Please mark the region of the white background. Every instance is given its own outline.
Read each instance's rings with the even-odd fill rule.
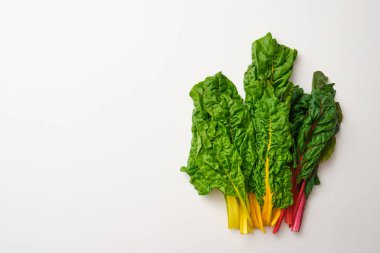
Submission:
[[[92,0],[40,1],[1,0],[0,5],[0,253],[19,253],[68,252],[72,253],[167,252],[379,252],[380,176],[379,158],[380,60],[380,1],[156,1],[96,1]],[[198,196],[187,175],[179,172],[179,168],[186,163],[190,146],[192,102],[188,95],[192,85],[221,70],[234,82],[243,96],[243,75],[250,61],[251,42],[269,31],[282,43],[298,49],[299,53],[292,80],[309,91],[313,71],[322,70],[336,83],[337,97],[345,114],[334,157],[320,168],[321,187],[315,187],[307,206],[301,233],[293,234],[284,225],[276,237],[270,233],[242,236],[236,231],[228,231],[224,199],[217,191],[206,197]]]

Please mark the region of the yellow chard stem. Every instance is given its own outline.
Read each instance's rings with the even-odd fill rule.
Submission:
[[[259,204],[254,193],[249,193],[249,197],[251,208],[251,217],[255,226],[255,227],[259,228],[264,234],[266,232],[264,228],[261,213],[261,209]]]
[[[250,226],[253,226],[252,219],[251,221],[250,213],[248,209],[246,204],[246,200],[244,200],[239,192],[238,188],[236,186],[233,181],[231,177],[227,172],[226,174],[230,181],[236,194],[241,206],[246,214],[248,218],[248,222]]]
[[[243,234],[247,234],[253,231],[253,224],[249,222],[250,217],[249,214],[250,208],[249,201],[246,201],[246,205],[245,205],[248,211],[247,213],[246,209],[245,211],[242,205],[239,206],[240,218],[240,233]]]
[[[228,217],[228,228],[231,229],[239,229],[239,207],[237,198],[234,196],[226,196],[227,213]]]
[[[266,159],[265,164],[265,188],[266,192],[264,198],[264,203],[263,207],[262,216],[264,226],[268,226],[271,224],[272,212],[272,206],[273,208],[272,199],[272,193],[270,188],[269,179],[269,154],[268,154],[271,147],[271,139],[272,135],[271,128],[271,120],[270,118],[269,125],[269,138],[268,142]]]
[[[272,227],[275,226],[275,225],[279,218],[281,214],[281,210],[282,209],[278,208],[274,210],[273,215],[271,222],[271,224],[270,224]]]

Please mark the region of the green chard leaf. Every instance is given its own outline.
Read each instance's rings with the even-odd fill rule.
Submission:
[[[191,90],[190,95],[194,101],[193,122],[192,131],[193,135],[190,153],[187,166],[181,168],[181,171],[188,173],[190,177],[190,181],[198,191],[199,194],[204,195],[216,188],[228,196],[235,196],[240,199],[246,199],[246,191],[244,173],[250,175],[250,171],[243,168],[254,162],[253,144],[252,139],[246,137],[252,136],[252,129],[251,124],[248,120],[248,113],[242,99],[239,95],[234,84],[221,73],[217,73],[215,76],[209,77],[204,81],[197,84]],[[243,163],[239,150],[246,159]]]
[[[293,142],[291,136],[289,119],[290,107],[293,91],[293,84],[289,81],[292,71],[294,61],[297,55],[297,51],[281,45],[268,33],[267,35],[253,43],[252,48],[252,62],[245,74],[244,79],[244,87],[246,95],[245,101],[254,122],[255,146],[257,157],[253,172],[253,176],[248,184],[249,191],[254,192],[260,205],[263,206],[265,201],[269,202],[270,208],[283,208],[292,204],[291,181],[291,173],[289,168],[289,164],[292,159],[290,151]],[[274,195],[269,198],[268,195]]]
[[[266,193],[265,180],[267,169],[269,170],[269,182],[270,190],[273,194],[273,206],[276,208],[283,208],[292,204],[291,183],[291,172],[288,165],[293,159],[289,150],[292,144],[288,119],[288,115],[289,111],[285,104],[275,97],[261,99],[257,103],[254,118],[254,123],[256,131],[256,147],[259,158],[253,171],[253,178],[252,182],[254,186],[254,192],[259,196],[258,200],[261,204]]]
[[[306,184],[305,189],[305,193],[307,198],[308,198],[315,184],[316,185],[320,185],[320,181],[318,175],[317,176],[318,168],[316,168],[313,173],[313,174],[309,179]]]
[[[301,125],[305,118],[307,117],[310,99],[311,99],[311,95],[310,94],[306,94],[304,93],[302,87],[301,89],[298,85],[294,87],[293,92],[291,103],[290,115],[291,131],[293,137],[297,136]]]
[[[311,97],[311,95],[309,94],[304,93],[303,89],[296,85],[293,90],[293,93],[291,101],[290,116],[291,132],[293,139],[293,140],[297,140],[297,137],[301,126],[303,121],[304,121],[308,114],[309,105]],[[297,166],[298,156],[297,152],[295,152],[297,149],[297,142],[295,141],[293,145],[292,153],[294,165],[293,166],[295,169]]]
[[[244,79],[244,87],[246,95],[245,100],[249,108],[253,108],[254,104],[265,95],[268,96],[275,96],[282,101],[286,101],[289,105],[293,86],[289,81],[292,72],[293,64],[297,56],[297,52],[295,49],[291,49],[283,45],[278,44],[276,40],[272,38],[271,34],[269,33],[261,39],[254,41],[252,48],[252,62],[245,74]]]
[[[336,139],[335,136],[333,136],[322,151],[319,161],[319,163],[321,163],[330,159],[334,151],[336,143]]]
[[[306,117],[304,119],[297,135],[296,154],[300,169],[300,174],[298,175],[297,182],[304,180],[308,180],[313,176],[313,172],[321,162],[325,161],[330,158],[334,150],[335,144],[335,135],[339,129],[339,126],[342,119],[342,114],[339,104],[334,101],[335,95],[335,91],[332,84],[327,83],[328,79],[322,72],[318,71],[314,73],[313,80],[313,88]]]

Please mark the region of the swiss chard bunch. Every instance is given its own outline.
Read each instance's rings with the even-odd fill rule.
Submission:
[[[304,209],[308,198],[312,190],[314,185],[319,185],[320,181],[318,177],[318,172],[319,164],[329,159],[334,151],[336,140],[335,136],[339,130],[343,117],[339,103],[335,101],[335,95],[334,84],[328,83],[328,79],[322,72],[318,71],[314,73],[311,94],[305,94],[301,88],[295,87],[293,95],[290,121],[292,126],[292,135],[294,140],[293,153],[292,178],[293,205],[287,208],[284,212],[286,224],[288,223],[292,231],[298,232],[300,229]],[[281,223],[280,219],[273,232],[276,233]]]
[[[190,181],[201,195],[206,195],[215,188],[224,194],[227,208],[228,228],[239,229],[241,233],[246,234],[257,228],[265,232],[264,226],[274,226],[273,233],[277,232],[284,218],[293,231],[299,231],[306,202],[314,185],[319,184],[318,172],[319,164],[328,159],[334,151],[336,134],[343,119],[339,104],[334,101],[335,91],[322,72],[315,72],[313,80],[313,89],[311,94],[305,94],[299,86],[294,86],[289,80],[298,51],[279,44],[269,33],[252,44],[252,62],[244,76],[245,101],[240,97],[234,84],[220,72],[195,85],[190,91],[190,95],[194,102],[192,134],[193,134],[188,164],[180,169],[190,175]]]

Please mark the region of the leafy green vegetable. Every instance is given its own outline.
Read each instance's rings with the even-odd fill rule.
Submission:
[[[252,62],[245,74],[244,79],[244,87],[246,95],[245,101],[249,108],[253,108],[256,102],[265,95],[270,97],[274,95],[282,101],[290,102],[293,85],[289,81],[292,72],[293,64],[297,56],[297,52],[295,49],[291,49],[283,45],[278,44],[276,40],[272,38],[271,34],[269,32],[266,36],[253,42],[252,47]]]
[[[192,143],[187,167],[182,167],[181,170],[188,173],[191,178],[191,182],[202,196],[209,193],[214,187],[227,195],[240,196],[245,197],[245,186],[243,173],[241,171],[241,166],[242,160],[237,149],[233,146],[234,138],[234,134],[239,135],[239,130],[236,130],[236,125],[241,121],[240,117],[231,117],[231,106],[237,107],[243,107],[242,100],[238,94],[234,85],[222,74],[219,73],[214,76],[210,77],[194,86],[190,93],[193,100],[195,108],[193,112],[193,125],[192,129],[193,135]]]
[[[313,88],[307,115],[303,121],[297,137],[297,152],[300,164],[300,173],[297,178],[297,182],[308,179],[317,165],[324,150],[328,148],[327,150],[333,151],[334,142],[330,141],[337,132],[338,122],[338,113],[336,104],[334,100],[335,95],[335,91],[333,88],[333,84],[327,84],[327,77],[322,72],[318,71],[314,73],[313,82]]]
[[[298,51],[279,44],[270,33],[252,43],[252,62],[244,76],[245,101],[240,97],[234,84],[220,72],[195,85],[189,93],[194,103],[191,147],[187,165],[180,169],[190,175],[190,181],[201,196],[217,189],[224,194],[226,202],[229,228],[239,229],[244,234],[249,233],[254,228],[258,228],[265,232],[264,226],[274,226],[273,233],[277,233],[284,218],[293,231],[299,231],[306,202],[314,186],[320,184],[318,170],[321,163],[329,159],[334,151],[336,143],[335,135],[339,131],[343,116],[339,103],[335,102],[334,84],[329,84],[326,76],[320,71],[314,72],[311,95],[304,93],[303,89],[289,81]]]
[[[335,136],[333,136],[326,145],[324,149],[323,149],[319,160],[318,163],[321,163],[328,160],[332,155],[334,151],[336,143],[336,139]]]
[[[307,198],[310,194],[314,185],[319,185],[320,183],[320,182],[319,178],[317,174],[318,170],[318,168],[316,168],[313,172],[313,174],[307,182],[305,188],[305,193]]]
[[[293,148],[294,167],[293,174],[293,189],[294,205],[287,209],[287,220],[293,231],[298,232],[301,226],[303,211],[306,204],[306,200],[309,196],[314,186],[320,184],[317,172],[318,172],[319,164],[329,159],[334,151],[336,143],[335,136],[339,129],[343,116],[339,103],[335,102],[335,95],[334,84],[329,84],[328,79],[322,72],[318,71],[314,73],[311,94],[304,94],[302,90],[296,86],[293,94],[290,118],[292,126],[292,134],[295,141]]]
[[[249,132],[250,126],[248,119],[248,114],[241,98],[232,82],[225,77],[222,73],[217,73],[216,75],[208,78],[194,86],[190,93],[193,100],[195,108],[193,112],[192,143],[187,167],[182,167],[181,171],[189,173],[190,181],[195,187],[201,195],[208,194],[211,190],[216,189],[220,190],[225,196],[234,196],[238,198],[240,205],[249,217],[249,211],[246,205],[247,199],[244,175],[242,171],[242,166],[250,163],[250,153],[253,149],[250,145]],[[242,164],[242,159],[239,153],[239,149],[247,160]],[[243,172],[248,176],[250,171],[246,168]]]
[[[272,216],[272,208],[283,208],[292,204],[291,183],[291,173],[289,167],[289,163],[292,159],[290,149],[292,142],[290,130],[289,115],[293,84],[288,81],[292,71],[293,63],[297,55],[297,51],[281,45],[268,33],[267,35],[253,43],[252,48],[252,62],[245,74],[244,81],[244,86],[246,94],[245,101],[253,118],[256,141],[255,146],[258,156],[257,161],[254,167],[252,180],[249,186],[249,190],[255,193],[258,201],[263,208],[262,213],[264,225],[270,224]]]
[[[289,126],[288,115],[289,109],[275,97],[261,99],[257,104],[257,108],[254,115],[254,122],[256,133],[256,149],[260,158],[258,159],[254,169],[253,178],[255,192],[257,196],[265,196],[267,188],[264,182],[268,181],[270,190],[273,194],[273,206],[279,208],[284,208],[292,203],[291,188],[291,172],[288,165],[292,158],[289,150],[292,143]],[[259,199],[259,203],[263,201]]]

